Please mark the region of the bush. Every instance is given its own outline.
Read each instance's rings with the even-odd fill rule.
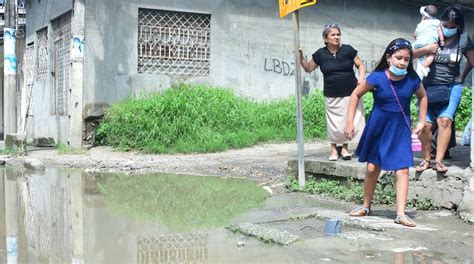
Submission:
[[[296,136],[296,124],[295,97],[273,102],[258,102],[237,96],[230,90],[219,88],[179,84],[161,93],[154,93],[122,101],[111,106],[98,130],[97,137],[99,143],[113,146],[123,150],[135,149],[155,153],[172,153],[209,152],[220,151],[232,148],[240,148],[254,145],[259,142],[272,140],[281,141],[294,140]],[[305,138],[314,138],[326,136],[326,121],[324,111],[324,98],[321,91],[316,91],[303,99],[305,130]]]
[[[237,96],[231,90],[220,88],[179,84],[161,93],[142,95],[137,98],[130,98],[115,104],[110,107],[103,122],[98,129],[96,138],[99,144],[108,145],[124,150],[134,149],[154,153],[181,153],[222,151],[227,149],[248,147],[264,141],[286,141],[296,139],[296,123],[295,98],[291,97],[284,100],[276,101],[258,102]],[[324,97],[321,90],[315,90],[309,95],[303,98],[304,135],[306,139],[321,138],[326,138],[326,122],[324,106]],[[464,89],[463,98],[456,116],[456,130],[462,130],[471,117],[471,89]],[[370,114],[373,104],[373,97],[371,93],[367,93],[363,98],[366,117]],[[411,111],[413,120],[417,120],[416,100],[412,100]]]
[[[472,112],[472,89],[469,87],[465,87],[465,89],[463,89],[462,98],[459,106],[455,116],[455,122],[456,130],[461,131],[463,131],[465,127],[471,118]]]

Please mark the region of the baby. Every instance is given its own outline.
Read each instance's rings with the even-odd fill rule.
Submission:
[[[414,48],[420,48],[428,44],[433,43],[439,43],[440,47],[444,47],[444,37],[441,28],[440,24],[440,20],[435,18],[437,14],[437,10],[436,6],[432,5],[429,5],[420,7],[420,13],[422,17],[421,22],[417,26],[414,34],[415,40],[413,44]],[[417,69],[417,73],[420,77],[422,79],[427,76],[430,70],[429,66],[433,63],[435,56],[434,52],[418,59]]]

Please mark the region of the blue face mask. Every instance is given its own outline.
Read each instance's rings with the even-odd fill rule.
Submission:
[[[392,65],[392,66],[389,67],[389,71],[393,73],[394,75],[399,76],[405,75],[407,74],[407,70],[405,69],[401,69]]]
[[[444,36],[446,37],[450,37],[454,36],[457,32],[457,26],[456,28],[448,29],[444,27],[442,27],[442,31]]]

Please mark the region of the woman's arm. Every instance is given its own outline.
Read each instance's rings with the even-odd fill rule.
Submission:
[[[350,96],[350,100],[348,110],[346,122],[346,126],[344,132],[345,136],[349,139],[352,139],[354,132],[354,125],[353,123],[354,119],[355,111],[360,99],[364,94],[373,89],[373,87],[365,80],[363,80],[361,84],[357,86]]]
[[[463,84],[466,77],[474,66],[474,50],[469,50],[465,52],[465,57],[467,58],[468,62],[467,64],[466,62],[464,69],[462,73],[461,78]]]
[[[418,109],[419,107],[419,113],[418,122],[413,132],[414,133],[418,135],[420,134],[426,123],[427,104],[428,102],[425,89],[422,83],[421,82],[419,87],[416,91],[416,96],[417,94],[419,104]]]
[[[365,66],[363,62],[359,57],[360,56],[356,56],[354,59],[354,63],[356,66],[358,70],[359,76],[358,81],[358,85],[360,85],[365,78],[366,70]]]
[[[299,52],[300,56],[300,61],[301,65],[305,72],[309,73],[315,70],[318,66],[314,61],[312,58],[310,61],[306,61],[303,54],[303,52],[300,48]]]
[[[440,47],[443,48],[445,43],[444,42],[444,35],[442,31],[440,24],[437,28],[437,30],[439,42]]]
[[[435,54],[438,48],[438,44],[434,43],[432,43],[419,48],[414,48],[413,51],[413,57],[416,58],[429,54]]]

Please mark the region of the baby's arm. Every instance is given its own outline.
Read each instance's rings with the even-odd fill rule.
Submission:
[[[437,30],[439,41],[439,45],[440,47],[444,47],[444,36],[440,25],[438,25]]]

